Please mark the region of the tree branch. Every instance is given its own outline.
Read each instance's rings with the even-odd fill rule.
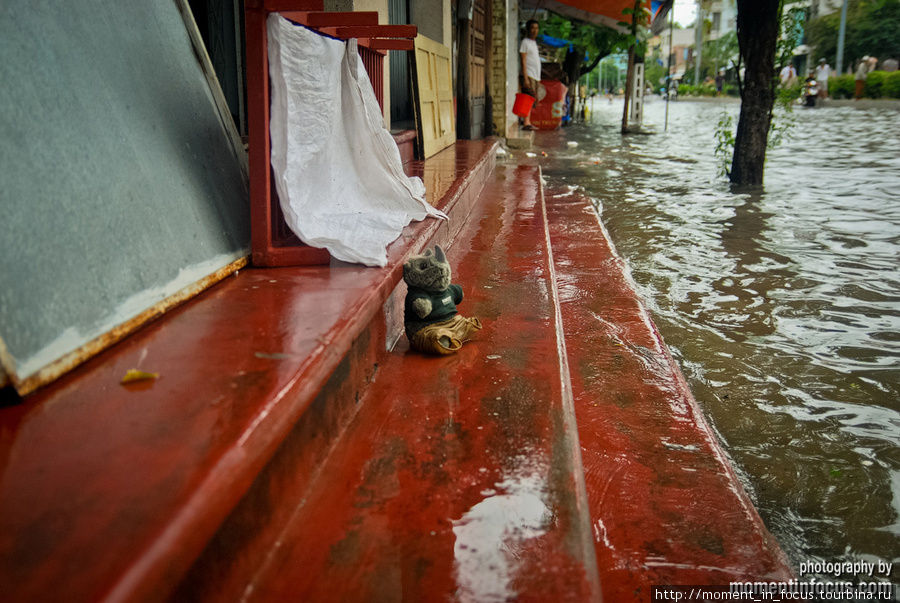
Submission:
[[[593,61],[589,67],[582,67],[581,70],[580,75],[584,75],[593,71],[603,58],[608,57],[611,53],[609,52],[599,54],[597,59]]]

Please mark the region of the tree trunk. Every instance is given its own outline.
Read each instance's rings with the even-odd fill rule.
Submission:
[[[628,51],[628,65],[624,98],[624,107],[621,131],[622,135],[627,134],[629,118],[629,106],[634,74],[634,68],[636,48],[638,44],[637,38],[639,26],[639,16],[643,0],[635,0],[632,14],[631,15],[631,32],[632,42]]]
[[[633,45],[629,48],[628,55],[628,65],[626,77],[626,82],[624,94],[624,107],[621,130],[622,135],[627,134],[629,119],[629,106],[631,94],[631,89],[633,84],[634,70],[634,62],[635,46]]]
[[[735,141],[734,154],[730,179],[732,183],[743,185],[762,185],[767,142],[776,90],[775,54],[780,22],[780,0],[737,0],[737,32],[741,55],[745,68],[742,90],[742,106]]]

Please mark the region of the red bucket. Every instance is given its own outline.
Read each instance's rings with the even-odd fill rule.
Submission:
[[[530,95],[522,93],[517,93],[516,96],[512,111],[516,115],[524,118],[529,114],[536,99]]]

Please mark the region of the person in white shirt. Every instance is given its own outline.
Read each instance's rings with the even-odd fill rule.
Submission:
[[[780,78],[782,86],[789,87],[796,83],[797,75],[796,71],[792,64],[789,64],[782,68],[780,74]]]
[[[533,19],[526,22],[526,33],[527,37],[523,39],[519,49],[523,79],[522,92],[528,93],[537,98],[541,73],[541,65],[536,40],[539,29],[539,23]],[[528,130],[537,129],[531,124],[530,112],[523,119],[523,129]]]
[[[823,100],[828,98],[828,79],[830,76],[831,68],[827,63],[825,58],[821,58],[815,72],[816,80],[818,88],[818,97]]]

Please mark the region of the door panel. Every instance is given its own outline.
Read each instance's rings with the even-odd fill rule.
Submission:
[[[456,138],[453,104],[451,53],[449,48],[419,34],[415,41],[415,63],[418,88],[418,114],[420,123],[419,134],[423,140],[425,158],[429,157],[453,143]]]

